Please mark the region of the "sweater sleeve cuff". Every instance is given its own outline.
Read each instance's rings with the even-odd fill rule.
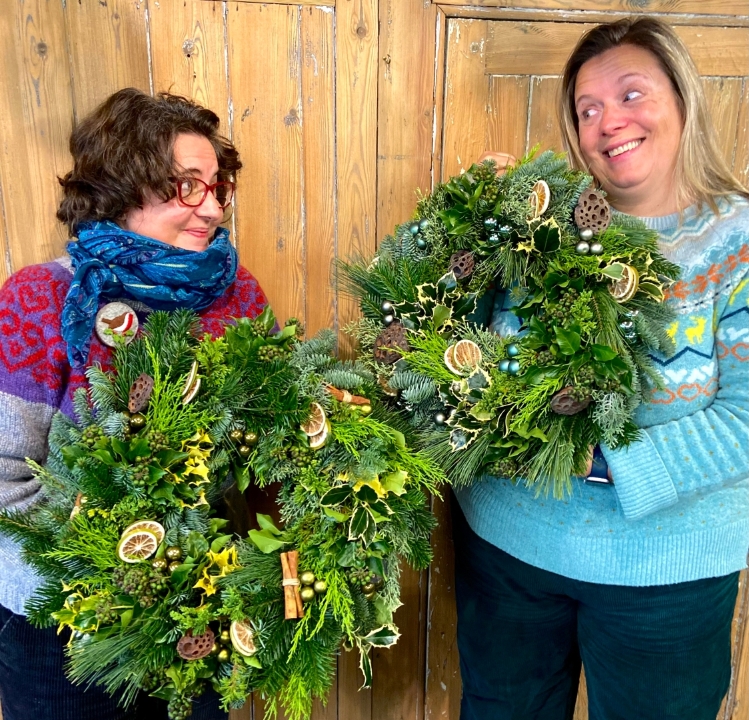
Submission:
[[[637,520],[651,513],[675,504],[678,500],[675,486],[665,465],[648,434],[643,432],[640,440],[627,447],[614,450],[602,444],[601,449],[611,471],[616,492],[625,517],[630,520]]]

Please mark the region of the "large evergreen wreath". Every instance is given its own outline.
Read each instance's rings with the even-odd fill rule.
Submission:
[[[23,542],[24,557],[41,575],[44,583],[27,606],[31,623],[71,628],[68,674],[75,683],[97,682],[129,704],[142,689],[168,701],[173,720],[189,716],[192,698],[212,684],[226,708],[241,706],[252,690],[266,696],[271,715],[281,706],[292,720],[309,717],[314,696],[326,699],[341,642],[359,650],[365,686],[371,682],[370,648],[394,645],[398,637],[392,614],[400,604],[399,559],[423,569],[431,560],[429,536],[434,524],[426,499],[445,478],[437,464],[418,452],[410,425],[376,399],[375,378],[359,363],[332,357],[335,336],[330,330],[305,343],[298,340],[294,322],[274,334],[275,317],[267,310],[255,320],[241,319],[220,338],[199,337],[199,321],[190,311],[151,314],[140,337],[116,349],[112,374],[93,367],[88,374],[90,388],[75,394],[76,422],[58,414],[53,421],[46,466],[31,465],[43,488],[43,500],[27,513],[0,513],[0,529]],[[250,482],[279,484],[280,527],[268,516],[258,515],[259,526],[247,539],[233,536],[215,509],[231,472],[242,490]]]
[[[664,301],[664,287],[678,277],[678,268],[657,252],[657,235],[635,219],[612,212],[602,193],[591,188],[592,177],[570,169],[563,156],[549,152],[526,158],[499,178],[491,162],[475,165],[419,201],[414,217],[382,242],[376,257],[343,264],[341,274],[347,289],[359,299],[364,318],[351,328],[363,349],[360,359],[367,361],[387,396],[396,399],[422,434],[429,455],[440,463],[456,486],[488,474],[514,478],[561,498],[570,487],[570,476],[584,473],[591,446],[603,441],[614,448],[632,442],[639,434],[632,413],[661,379],[649,354],[674,352],[666,330],[673,313]],[[497,290],[507,294],[521,326],[518,333],[501,337],[485,328],[486,307]]]

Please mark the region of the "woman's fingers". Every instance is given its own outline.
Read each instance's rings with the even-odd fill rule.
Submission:
[[[507,153],[491,151],[485,151],[480,157],[478,161],[479,163],[489,159],[494,161],[496,165],[496,171],[498,175],[503,174],[507,168],[515,164],[518,160],[512,155]]]

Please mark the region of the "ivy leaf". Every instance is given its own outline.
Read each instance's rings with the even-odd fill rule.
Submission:
[[[405,495],[405,485],[408,475],[407,471],[403,470],[399,470],[384,476],[381,480],[382,487],[387,493],[391,493],[397,496]]]
[[[562,353],[566,355],[573,355],[580,349],[581,339],[579,334],[570,330],[565,330],[558,327],[554,327],[556,339]]]
[[[601,274],[607,277],[611,278],[615,280],[621,280],[623,276],[624,269],[624,265],[621,263],[613,263],[600,270]]]
[[[286,544],[267,531],[250,530],[249,534],[250,538],[253,542],[263,553],[268,554],[280,549]]]
[[[613,349],[605,345],[593,344],[590,348],[595,359],[600,362],[607,362],[615,358],[617,354]]]
[[[120,621],[123,629],[127,628],[133,618],[133,609],[131,608],[124,611],[120,616]]]
[[[324,514],[340,523],[340,522],[344,522],[348,519],[349,515],[345,513],[334,510],[329,507],[324,507],[323,510]]]
[[[282,533],[275,525],[272,519],[269,515],[265,514],[257,513],[256,516],[258,524],[262,530],[267,531],[276,536],[280,536]]]
[[[347,542],[337,557],[337,563],[342,567],[350,567],[354,564],[356,556],[356,543],[352,542]]]

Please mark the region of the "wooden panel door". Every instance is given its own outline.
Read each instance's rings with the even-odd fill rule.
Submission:
[[[458,17],[445,16],[445,55],[437,60],[437,77],[444,76],[443,86],[438,89],[436,115],[441,132],[434,155],[436,179],[445,179],[468,168],[485,149],[504,151],[520,157],[536,145],[541,149],[563,149],[555,109],[562,67],[580,36],[595,24],[580,22],[547,22],[539,11],[539,21],[496,20],[473,17],[464,8]],[[690,49],[698,66],[726,159],[745,184],[749,179],[749,145],[747,141],[749,110],[749,27],[717,27],[704,23],[675,25],[675,30]],[[459,685],[452,583],[453,564],[449,517],[442,503],[436,503],[442,532],[434,539],[435,563],[431,573],[429,601],[430,615],[429,676],[451,689],[433,716],[457,718]],[[743,577],[734,623],[734,680],[718,719],[723,720],[749,720],[749,592],[747,577]],[[583,681],[575,720],[588,718]]]

